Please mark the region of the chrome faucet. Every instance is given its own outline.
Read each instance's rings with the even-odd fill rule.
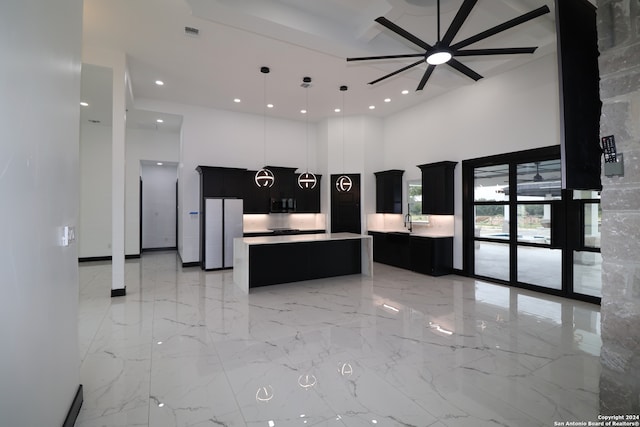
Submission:
[[[412,230],[412,217],[410,213],[410,206],[411,205],[407,204],[407,213],[404,217],[404,227],[407,227],[408,224],[408,229],[411,234]]]

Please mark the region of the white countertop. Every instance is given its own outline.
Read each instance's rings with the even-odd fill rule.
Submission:
[[[410,232],[406,229],[395,230],[391,229],[370,229],[367,231],[382,233],[405,233],[410,235],[410,236],[431,238],[435,238],[454,237],[453,234],[432,231]]]
[[[284,243],[309,242],[354,239],[363,239],[370,238],[370,236],[361,234],[349,233],[323,233],[321,234],[304,234],[284,235],[262,236],[237,238],[234,240],[238,240],[245,244],[250,245]]]

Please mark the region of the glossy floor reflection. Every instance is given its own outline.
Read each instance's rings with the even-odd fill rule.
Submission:
[[[84,402],[76,426],[256,426],[267,427],[300,426],[552,426],[554,421],[597,419],[600,339],[598,306],[453,276],[434,278],[378,264],[374,265],[374,277],[352,276],[259,288],[245,296],[232,285],[232,271],[204,272],[197,268],[182,268],[175,252],[145,254],[141,260],[126,261],[127,296],[110,299],[110,263],[83,263],[80,267],[80,343]]]

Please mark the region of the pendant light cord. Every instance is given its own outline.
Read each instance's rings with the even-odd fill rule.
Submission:
[[[267,79],[267,75],[268,74],[264,73],[263,94],[263,150],[263,162],[264,160],[263,166],[267,165],[266,160],[266,144],[267,146],[266,139],[266,95],[267,91],[266,87],[267,83],[266,81]]]
[[[347,86],[341,86],[340,89],[342,93],[342,107],[341,111],[342,131],[342,169],[343,175],[345,172],[345,129],[344,116],[345,94],[346,89],[347,91]]]
[[[308,120],[309,112],[309,97],[308,93],[309,87],[308,85],[305,89],[306,99],[306,112],[305,116],[306,126],[306,173],[308,173],[309,155],[309,118]]]

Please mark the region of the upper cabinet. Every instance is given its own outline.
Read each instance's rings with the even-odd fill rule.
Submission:
[[[243,198],[243,182],[246,169],[219,167],[203,166],[199,166],[195,169],[200,173],[200,181],[201,197],[216,197]]]
[[[417,165],[422,171],[422,213],[436,215],[454,215],[454,169],[457,162],[446,161],[436,163]]]
[[[244,199],[244,214],[292,213],[296,212],[305,213],[320,213],[320,175],[316,175],[318,182],[314,189],[300,189],[297,183],[298,176],[295,172],[295,168],[267,166],[274,173],[274,183],[271,188],[259,187],[255,181],[256,171],[234,168],[203,166],[199,166],[195,169],[200,173],[201,199],[212,197],[240,198]]]
[[[243,183],[244,189],[243,195],[244,200],[243,207],[245,214],[268,214],[270,210],[271,199],[270,194],[270,189],[268,188],[258,186],[255,180],[255,176],[258,171],[247,170],[244,175]]]
[[[270,166],[265,167],[271,170],[274,176],[274,184],[270,189],[271,199],[277,200],[288,199],[295,199],[295,188],[297,185],[295,172],[297,168]]]
[[[402,178],[404,171],[402,170],[388,170],[374,173],[376,177],[376,213],[402,213]]]
[[[294,194],[296,202],[296,213],[320,213],[321,195],[320,191],[321,185],[321,175],[316,175],[317,183],[313,189],[301,189],[297,183],[298,176],[301,174],[295,174],[295,190]]]

